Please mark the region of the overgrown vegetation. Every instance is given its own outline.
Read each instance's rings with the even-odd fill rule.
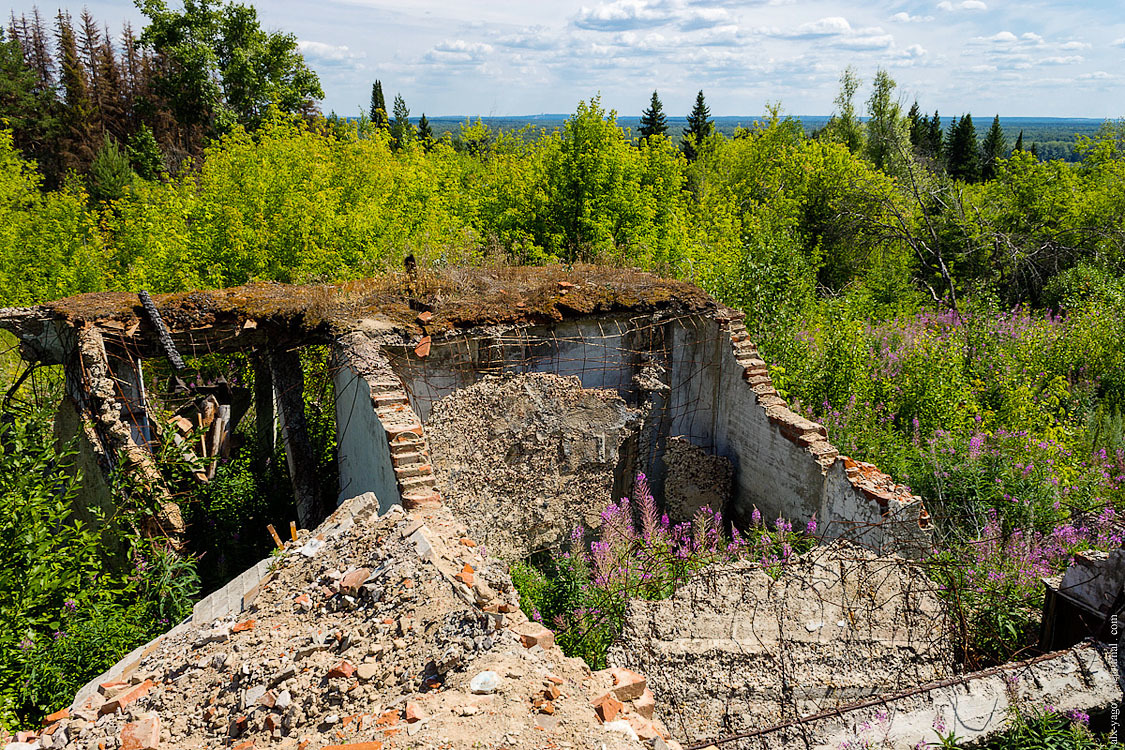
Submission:
[[[546,554],[531,562],[515,562],[511,567],[512,579],[520,595],[522,609],[529,618],[556,630],[556,641],[566,655],[582,657],[593,669],[605,668],[607,648],[620,635],[629,599],[661,599],[671,595],[693,573],[711,564],[751,558],[776,576],[787,561],[815,545],[816,521],[810,522],[804,533],[793,532],[791,523],[781,518],[766,523],[755,509],[753,526],[744,533],[727,529],[720,514],[705,507],[690,521],[672,525],[651,493],[642,473],[635,481],[636,508],[627,497],[608,506],[601,514],[601,523],[593,540],[590,530],[576,526],[570,537],[570,550],[556,555]]]
[[[408,137],[403,102],[396,138],[385,110],[358,122],[292,115],[247,99],[241,126],[221,116],[234,104],[211,100],[207,125],[214,136],[199,158],[169,172],[141,129],[122,148],[104,140],[89,180],[63,180],[48,190],[34,151],[0,130],[0,304],[27,304],[80,292],[145,288],[153,292],[232,285],[254,280],[301,281],[358,278],[399,266],[408,253],[428,265],[597,261],[646,268],[694,281],[724,302],[743,309],[780,390],[810,417],[824,421],[844,453],[875,462],[925,496],[939,525],[936,574],[964,613],[963,656],[973,666],[1010,658],[1034,646],[1039,575],[1060,570],[1077,549],[1120,545],[1107,523],[1123,510],[1125,369],[1120,346],[1125,318],[1125,123],[1108,123],[1097,137],[1078,139],[1078,162],[1044,161],[1018,147],[1000,156],[998,135],[990,136],[987,177],[968,161],[949,171],[950,150],[934,143],[932,120],[902,113],[891,78],[882,74],[868,103],[870,125],[859,121],[846,80],[836,118],[813,137],[774,107],[758,123],[729,137],[709,129],[703,97],[689,155],[656,129],[637,141],[596,98],[583,102],[559,132],[500,132],[467,122],[455,138]],[[3,453],[13,492],[41,498],[30,512],[14,503],[0,523],[69,532],[15,535],[60,567],[47,577],[68,583],[23,604],[25,572],[7,581],[3,646],[18,676],[35,649],[52,647],[54,628],[112,641],[114,654],[156,626],[136,570],[102,586],[81,585],[81,596],[105,596],[103,625],[62,629],[68,600],[90,573],[77,550],[107,546],[89,527],[70,529],[69,489],[49,440],[25,438]],[[206,585],[213,585],[266,548],[230,541],[279,511],[280,458],[250,441],[206,490],[186,496]],[[597,664],[622,604],[599,585],[594,552],[575,547],[569,556],[516,568],[529,605],[576,638],[566,647]],[[687,569],[664,549],[634,540],[625,546],[660,573],[654,582],[627,565],[622,590],[661,596]],[[4,693],[6,721],[49,706],[65,691],[13,676]],[[9,423],[13,435],[48,429],[49,414]],[[962,117],[943,140],[968,149],[971,120]],[[320,453],[331,466],[331,438],[324,438]],[[31,631],[33,647],[18,646]]]

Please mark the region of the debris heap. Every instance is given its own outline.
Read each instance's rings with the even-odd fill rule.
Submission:
[[[373,494],[350,500],[313,533],[303,531],[277,555],[253,602],[241,615],[182,625],[143,651],[146,655],[111,679],[81,693],[74,706],[53,716],[39,736],[22,733],[8,750],[75,747],[85,750],[169,750],[177,748],[276,748],[288,750],[497,747],[512,748],[615,748],[666,747],[667,731],[653,716],[654,700],[642,677],[623,669],[592,673],[583,661],[562,656],[550,630],[523,617],[504,565],[485,556],[447,509],[405,512],[397,506],[380,518]]]

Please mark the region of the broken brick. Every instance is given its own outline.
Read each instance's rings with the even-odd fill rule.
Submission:
[[[355,594],[371,575],[371,571],[367,568],[358,568],[350,571],[345,574],[339,584],[341,592],[348,594]]]
[[[620,713],[624,704],[607,692],[595,698],[591,702],[599,719],[604,723],[612,721]]]
[[[621,668],[610,668],[609,671],[613,679],[612,693],[619,701],[630,701],[641,697],[647,687],[647,681],[645,677],[627,669]]]
[[[155,715],[146,715],[135,722],[126,724],[121,730],[120,739],[120,750],[157,750],[160,737],[160,719]]]
[[[256,624],[256,620],[252,619],[249,619],[231,626],[231,632],[236,633],[252,630]]]
[[[522,645],[526,648],[531,648],[537,645],[545,649],[548,649],[554,646],[554,633],[539,623],[532,621],[527,621],[514,627],[513,631],[520,636]]]
[[[99,715],[111,714],[122,708],[126,707],[147,694],[155,684],[152,680],[146,680],[140,684],[119,693],[100,707],[99,711]]]
[[[324,747],[323,750],[382,750],[384,744],[380,741],[371,741],[367,742],[331,745]]]
[[[336,665],[327,673],[327,677],[332,678],[351,678],[355,673],[356,669],[352,664],[345,660]]]
[[[655,702],[654,695],[647,686],[640,697],[634,700],[633,705],[634,711],[644,717],[651,720],[654,714]]]
[[[415,723],[425,718],[426,714],[416,703],[407,703],[404,716],[406,723]]]
[[[461,571],[453,577],[467,586],[472,586],[474,579],[474,570],[471,565],[465,563]]]
[[[48,715],[42,721],[43,726],[47,726],[56,722],[70,717],[70,713],[69,709],[65,708]]]

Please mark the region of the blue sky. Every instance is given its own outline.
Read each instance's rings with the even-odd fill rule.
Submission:
[[[867,82],[879,67],[888,68],[908,103],[916,97],[925,111],[940,110],[945,117],[970,111],[977,116],[1125,117],[1125,7],[1120,0],[609,0],[495,0],[473,3],[462,0],[264,0],[255,4],[265,27],[295,33],[309,62],[319,72],[326,94],[323,110],[353,115],[368,103],[372,81],[381,78],[389,106],[394,93],[401,92],[413,114],[506,115],[572,111],[578,100],[601,92],[605,104],[625,115],[639,114],[655,87],[670,114],[685,115],[701,87],[715,115],[758,115],[774,100],[791,114],[830,114],[840,72],[850,63]],[[117,29],[126,18],[139,26],[144,22],[128,0],[100,0],[86,5],[97,18]],[[16,4],[15,13],[29,11],[32,3]]]

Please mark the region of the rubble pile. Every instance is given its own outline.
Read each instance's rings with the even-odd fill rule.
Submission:
[[[313,533],[303,531],[281,551],[250,606],[238,616],[187,624],[166,635],[120,675],[80,694],[74,706],[51,716],[39,736],[23,732],[6,750],[73,747],[85,750],[169,750],[177,748],[277,748],[286,750],[503,747],[512,749],[676,747],[659,721],[652,721],[654,702],[643,677],[623,669],[592,673],[583,661],[562,656],[549,629],[524,618],[504,564],[487,557],[446,508],[407,512],[396,506],[379,518],[374,494],[352,499]]]
[[[578,524],[596,529],[601,523],[600,513],[616,498],[614,484],[624,442],[635,434],[640,418],[613,389],[584,388],[579,377],[530,372],[522,375],[488,376],[435,402],[426,426],[434,472],[442,496],[492,553],[511,560],[563,543]]]

